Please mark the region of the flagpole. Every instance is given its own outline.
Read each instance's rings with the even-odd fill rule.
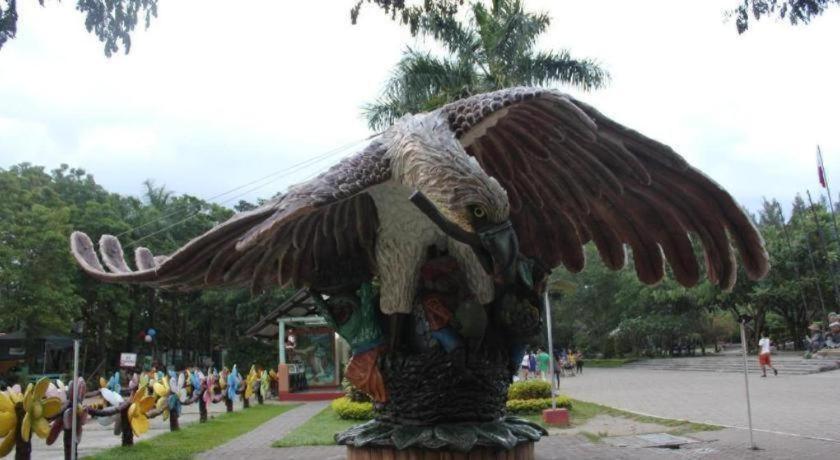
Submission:
[[[829,259],[824,237],[817,213],[809,190],[806,190],[812,215],[817,231],[822,251],[831,272],[831,281],[835,297],[835,301],[840,301],[840,290],[838,290],[836,279],[836,275],[834,263]]]
[[[840,244],[840,235],[838,231],[838,227],[835,212],[832,195],[829,184],[827,171],[824,165],[820,147],[817,144],[817,155],[823,182],[827,192],[833,226],[835,240]]]

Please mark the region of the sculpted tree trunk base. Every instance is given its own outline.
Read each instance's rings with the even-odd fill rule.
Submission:
[[[505,403],[513,369],[512,360],[502,339],[486,342],[469,353],[465,350],[449,352],[435,345],[421,352],[406,350],[388,353],[382,358],[380,366],[388,393],[389,400],[379,407],[374,420],[355,426],[336,436],[337,444],[348,445],[348,459],[365,458],[399,459],[420,458],[533,459],[533,443],[548,433],[541,427],[527,420],[506,416]]]
[[[392,447],[359,447],[347,446],[347,460],[365,460],[373,458],[385,460],[412,460],[416,459],[433,460],[472,460],[476,459],[501,460],[526,460],[534,458],[534,442],[529,442],[518,445],[512,449],[500,451],[494,448],[486,447],[479,447],[467,452],[461,452],[449,450],[429,450],[410,448],[412,449],[399,450]]]
[[[29,460],[31,457],[32,449],[31,442],[24,442],[21,435],[22,431],[22,423],[26,413],[22,403],[16,403],[14,408],[16,413],[17,420],[15,446],[15,460]]]
[[[64,460],[71,460],[72,446],[72,429],[64,429],[63,432]],[[76,449],[76,454],[75,458],[79,458],[78,455],[78,442],[75,447]]]
[[[200,417],[198,422],[203,423],[207,422],[208,416],[206,403],[203,398],[199,398],[198,403],[199,411],[199,415]]]
[[[133,446],[134,442],[134,434],[129,420],[128,411],[130,404],[124,404],[120,411],[120,416],[118,422],[116,422],[120,424],[121,435],[122,439],[121,444],[123,446]]]
[[[174,410],[170,412],[169,419],[170,431],[177,431],[180,429],[179,424],[179,415],[176,410],[175,412]]]

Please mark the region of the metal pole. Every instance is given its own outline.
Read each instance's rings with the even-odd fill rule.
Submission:
[[[549,366],[549,377],[551,381],[552,393],[552,409],[556,409],[556,395],[558,388],[555,387],[554,368],[553,342],[552,331],[551,310],[550,306],[548,289],[546,289],[544,293],[544,300],[546,316],[547,328],[548,352],[550,357]]]
[[[78,395],[79,353],[79,340],[74,338],[74,358],[72,387],[71,430],[71,460],[76,460],[77,450],[76,452],[77,434],[77,419],[78,399]]]
[[[278,323],[278,337],[279,359],[279,364],[286,364],[285,341],[285,321],[279,318]]]
[[[834,206],[828,178],[828,175],[824,165],[820,147],[817,145],[818,158],[819,164],[822,170],[825,186],[827,192],[830,211],[832,218],[833,227],[835,239],[840,244],[840,236],[838,233],[838,227],[836,219]]]
[[[744,363],[744,371],[745,387],[748,419],[750,439],[750,448],[753,450],[757,450],[754,440],[753,433],[749,388],[748,375],[747,348],[745,326],[745,320],[739,320],[742,346],[742,351]]]

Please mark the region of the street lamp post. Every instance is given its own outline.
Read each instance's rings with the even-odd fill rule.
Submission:
[[[753,451],[758,449],[754,441],[753,432],[749,387],[748,372],[747,352],[746,332],[745,327],[746,323],[752,319],[749,315],[741,315],[739,318],[740,331],[742,347],[743,363],[745,387],[748,421],[750,440],[750,447]]]

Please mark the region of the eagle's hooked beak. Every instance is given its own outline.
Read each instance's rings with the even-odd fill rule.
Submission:
[[[480,229],[477,233],[468,232],[446,218],[428,198],[421,191],[415,191],[409,199],[422,212],[428,217],[445,233],[452,238],[471,247],[486,271],[494,276],[496,283],[507,284],[514,281],[516,274],[516,263],[519,252],[518,241],[515,231],[510,221]]]

